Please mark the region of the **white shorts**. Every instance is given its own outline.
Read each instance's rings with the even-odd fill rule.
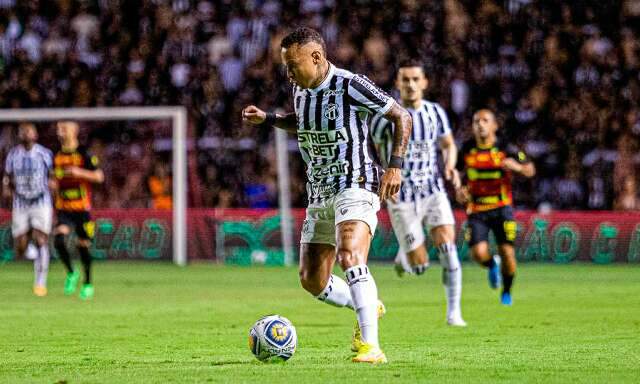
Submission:
[[[38,205],[38,206],[22,208],[14,208],[12,212],[12,234],[14,238],[26,234],[31,229],[35,229],[47,234],[51,233],[52,225],[52,207],[49,205]]]
[[[369,227],[371,235],[374,235],[378,223],[377,212],[380,208],[380,204],[378,195],[364,189],[350,188],[340,192],[335,196],[328,199],[320,203],[309,205],[306,210],[306,217],[303,224],[301,239],[301,243],[318,243],[336,245],[336,226],[344,221],[356,220],[365,222]]]
[[[439,192],[413,202],[408,202],[396,203],[388,202],[388,209],[392,225],[401,249],[405,252],[409,252],[415,250],[425,242],[424,227],[426,226],[429,231],[432,228],[444,225],[454,225],[455,221],[449,200],[446,193]]]

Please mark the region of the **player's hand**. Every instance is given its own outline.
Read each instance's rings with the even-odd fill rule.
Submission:
[[[64,168],[64,175],[73,178],[78,178],[82,176],[82,169],[76,166],[69,166]]]
[[[522,172],[523,167],[519,162],[512,158],[505,158],[501,163],[501,165],[502,169],[512,171],[518,173]]]
[[[449,181],[456,190],[460,188],[461,186],[461,181],[459,173],[457,169],[453,168],[448,168],[446,169],[445,170],[445,180]]]
[[[390,199],[394,202],[396,202],[396,196],[399,192],[402,180],[401,171],[399,168],[388,168],[381,178],[381,182],[379,190],[379,196],[381,201],[388,199]]]
[[[467,187],[460,187],[455,190],[456,200],[458,203],[463,205],[468,203],[469,202],[471,197],[470,195]]]
[[[5,200],[10,200],[12,197],[12,192],[10,188],[6,188],[6,187],[2,189],[2,198]]]
[[[262,124],[266,119],[266,112],[260,109],[253,105],[245,107],[242,111],[242,117],[243,121],[256,125]]]

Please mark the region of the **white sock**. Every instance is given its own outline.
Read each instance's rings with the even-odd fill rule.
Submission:
[[[461,309],[460,304],[462,285],[462,276],[461,265],[458,258],[457,249],[454,243],[444,243],[438,247],[440,260],[443,268],[443,282],[447,299],[447,319],[461,317]]]
[[[338,307],[347,307],[354,310],[354,307],[349,287],[345,281],[336,275],[331,275],[326,287],[324,289],[316,298],[329,304]]]
[[[409,263],[407,254],[400,248],[399,248],[398,252],[394,261],[397,264],[401,265],[404,271],[409,274],[413,274],[414,272],[410,264]]]
[[[50,257],[48,245],[44,245],[39,248],[38,256],[34,262],[35,276],[35,284],[38,286],[46,286],[49,266]]]
[[[350,289],[354,307],[356,310],[357,317],[361,332],[363,342],[379,347],[378,334],[378,322],[377,309],[378,297],[376,284],[366,265],[362,264],[351,267],[345,271],[346,278]]]

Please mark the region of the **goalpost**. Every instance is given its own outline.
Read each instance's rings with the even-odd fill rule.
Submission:
[[[77,120],[88,121],[141,120],[171,120],[172,128],[172,161],[173,183],[173,226],[172,230],[173,250],[173,260],[176,265],[184,266],[187,262],[186,220],[187,176],[187,113],[185,107],[111,107],[77,108],[9,109],[0,109],[0,122],[41,121]]]

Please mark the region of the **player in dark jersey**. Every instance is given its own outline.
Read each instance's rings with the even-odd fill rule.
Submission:
[[[514,146],[505,145],[497,139],[496,133],[498,126],[495,114],[491,110],[481,109],[474,114],[472,127],[475,138],[464,144],[458,166],[464,169],[465,185],[456,191],[458,201],[467,204],[468,222],[467,237],[473,258],[479,263],[489,269],[489,278],[490,286],[495,289],[499,286],[501,276],[503,287],[501,302],[505,305],[512,305],[511,288],[516,270],[515,250],[513,246],[517,231],[517,225],[513,218],[511,182],[513,173],[532,178],[535,174],[535,167],[525,154]],[[493,232],[497,242],[500,258],[490,255],[488,240],[489,231]]]
[[[94,234],[94,223],[91,219],[90,213],[91,207],[91,192],[92,184],[102,183],[104,179],[104,173],[98,167],[98,159],[94,156],[90,155],[86,149],[79,145],[78,136],[79,125],[75,122],[69,121],[62,121],[57,124],[57,134],[62,148],[54,156],[54,174],[58,184],[55,206],[57,211],[57,222],[54,232],[54,244],[59,256],[67,270],[64,292],[68,296],[75,292],[80,275],[74,268],[71,262],[69,252],[66,246],[66,239],[73,227],[78,237],[76,245],[84,268],[85,279],[80,292],[80,298],[85,300],[93,298],[94,289],[91,279],[91,262],[92,258],[89,250]]]

